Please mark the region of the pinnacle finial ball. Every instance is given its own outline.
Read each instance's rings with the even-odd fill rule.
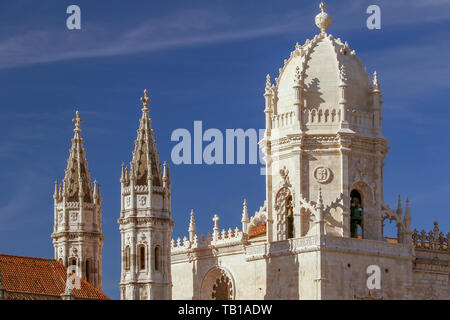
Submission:
[[[322,33],[325,33],[327,28],[329,28],[332,22],[332,20],[330,16],[325,12],[326,6],[323,2],[321,2],[319,8],[320,6],[321,11],[317,16],[316,14],[315,20],[316,26],[320,29]]]

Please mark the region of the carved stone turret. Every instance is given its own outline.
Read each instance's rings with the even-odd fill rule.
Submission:
[[[149,104],[150,100],[147,90],[144,90],[144,95],[141,99],[143,107],[131,162],[129,166],[122,165],[120,181],[121,185],[121,209],[118,221],[122,240],[122,268],[120,285],[121,289],[121,299],[143,300],[152,299],[171,299],[170,239],[173,225],[171,210],[171,182],[168,164],[164,164],[163,171],[160,164],[149,113]]]
[[[102,233],[102,218],[100,185],[96,181],[92,183],[80,128],[82,121],[79,116],[80,112],[76,111],[76,116],[73,120],[75,126],[70,153],[62,185],[55,181],[54,194],[54,229],[52,234],[55,258],[68,267],[76,268],[77,275],[85,279],[96,287],[101,290],[102,286],[102,249],[104,237]]]

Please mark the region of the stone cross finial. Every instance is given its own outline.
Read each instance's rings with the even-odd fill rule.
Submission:
[[[321,10],[321,12],[324,12],[325,11],[327,7],[325,3],[323,2],[321,2],[319,6]]]
[[[141,97],[141,101],[143,105],[144,108],[142,109],[148,109],[148,105],[150,101],[150,97],[149,99],[147,92],[148,93],[146,88],[144,91],[144,97]]]
[[[218,229],[218,222],[220,218],[219,217],[217,214],[215,214],[212,220],[213,220],[214,224],[214,229]]]

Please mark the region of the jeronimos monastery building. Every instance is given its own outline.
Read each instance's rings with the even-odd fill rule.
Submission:
[[[265,136],[259,143],[266,160],[266,194],[259,210],[251,217],[244,200],[240,225],[233,230],[219,230],[220,216],[212,216],[212,233],[197,235],[194,210],[185,221],[176,221],[186,225],[187,236],[182,239],[171,239],[174,223],[171,210],[171,178],[168,164],[160,164],[149,112],[150,97],[144,91],[142,114],[131,162],[121,170],[121,205],[118,223],[121,236],[121,277],[119,281],[121,299],[369,299],[450,299],[450,262],[449,233],[440,232],[436,221],[430,232],[413,230],[410,203],[398,199],[397,208],[391,209],[383,200],[383,166],[389,148],[382,132],[382,95],[377,73],[370,76],[348,43],[326,32],[332,21],[322,2],[320,12],[314,19],[320,32],[302,45],[297,43],[273,80],[267,75],[264,93]],[[74,265],[80,277],[101,291],[103,240],[101,214],[102,199],[99,184],[91,181],[80,129],[81,120],[77,112],[69,160],[62,184],[55,183],[54,198],[54,230],[52,234],[55,260],[66,267]],[[385,220],[395,221],[398,231],[395,239],[383,236]],[[0,297],[5,288],[0,279]],[[374,276],[373,286],[368,282]]]

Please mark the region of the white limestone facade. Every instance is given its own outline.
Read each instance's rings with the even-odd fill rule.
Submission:
[[[450,299],[450,260],[449,235],[439,231],[437,223],[431,232],[411,230],[411,208],[407,198],[404,211],[400,197],[395,211],[383,201],[383,165],[389,148],[382,134],[382,105],[380,84],[376,71],[370,78],[357,55],[346,43],[326,32],[332,20],[325,10],[325,5],[321,3],[321,10],[315,20],[320,32],[302,45],[297,44],[284,63],[273,83],[268,75],[264,92],[266,129],[264,138],[260,142],[267,165],[265,202],[253,216],[249,218],[246,201],[244,205],[240,228],[219,231],[219,216],[214,216],[212,234],[197,236],[194,213],[190,215],[189,237],[171,242],[172,299]],[[398,230],[397,239],[386,239],[383,233],[385,220],[394,221]],[[370,266],[377,266],[380,287],[374,288],[368,284]]]
[[[143,105],[137,139],[129,167],[122,165],[121,181],[121,205],[120,216],[118,220],[121,236],[121,254],[122,260],[120,286],[121,300],[166,300],[172,298],[170,265],[170,242],[173,224],[171,213],[171,196],[169,168],[166,164],[161,168],[150,117],[148,105],[150,100],[145,89],[144,96],[141,100]]]
[[[54,227],[52,235],[55,259],[67,267],[76,266],[75,271],[78,276],[86,280],[98,289],[102,291],[102,250],[104,237],[102,231],[102,199],[100,191],[100,184],[91,180],[80,128],[81,121],[78,111],[74,120],[75,126],[73,139],[64,179],[60,185],[55,181],[54,200]]]

